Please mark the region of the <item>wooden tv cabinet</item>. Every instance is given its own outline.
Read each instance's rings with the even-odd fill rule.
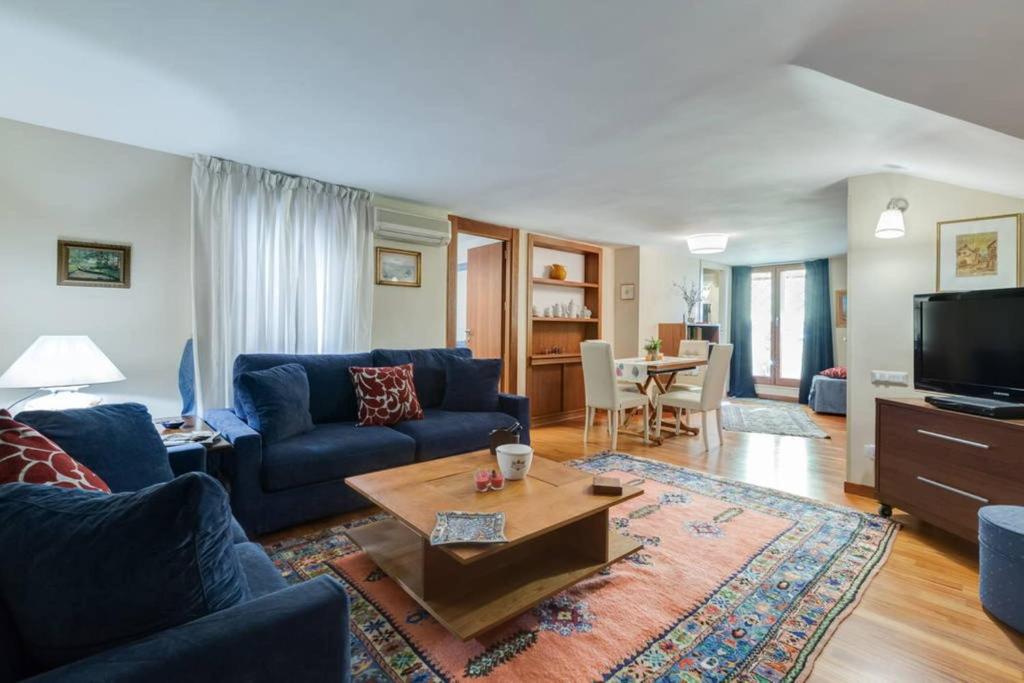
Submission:
[[[920,399],[878,399],[876,403],[876,448],[875,481],[882,514],[887,516],[897,507],[923,520],[973,542],[977,542],[977,512],[980,507],[990,504],[1024,505],[1024,420],[1000,420],[939,409]]]

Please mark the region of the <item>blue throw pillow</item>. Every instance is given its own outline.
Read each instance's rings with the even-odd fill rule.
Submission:
[[[477,359],[451,356],[446,359],[445,393],[441,408],[448,411],[497,411],[499,402],[498,390],[502,369],[502,359]]]
[[[249,588],[232,541],[228,497],[220,484],[204,473],[193,473],[132,493],[108,494],[18,483],[0,486],[0,547],[4,556],[0,566],[0,593],[33,660],[44,668],[54,667],[193,620],[248,600]]]
[[[136,403],[122,403],[61,411],[25,411],[18,414],[18,420],[34,428],[61,447],[73,458],[97,474],[115,492],[135,491],[159,483],[171,480],[174,475],[170,467],[167,451],[153,423],[151,415],[144,406]]]
[[[261,435],[265,444],[271,444],[312,430],[314,426],[310,412],[310,388],[305,368],[297,363],[288,363],[264,370],[241,373],[236,379],[236,391],[241,388],[240,399],[244,409],[246,422]]]

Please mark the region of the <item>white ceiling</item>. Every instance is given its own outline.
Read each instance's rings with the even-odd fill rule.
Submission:
[[[697,231],[727,231],[733,238],[723,262],[749,263],[832,255],[845,251],[846,177],[891,170],[1013,195],[1024,195],[1024,139],[1024,109],[1018,75],[1024,3],[1017,0],[720,0],[609,1],[582,0],[379,0],[375,2],[233,0],[219,1],[5,0],[0,10],[0,116],[180,154],[212,154],[441,206],[460,214],[519,227],[618,243],[671,243]]]

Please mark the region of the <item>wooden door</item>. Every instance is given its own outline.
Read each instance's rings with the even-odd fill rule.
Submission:
[[[503,322],[503,309],[504,241],[469,249],[467,253],[466,298],[467,344],[476,358],[502,358]]]

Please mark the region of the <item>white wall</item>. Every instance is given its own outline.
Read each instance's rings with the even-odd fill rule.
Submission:
[[[375,245],[422,253],[421,288],[374,285],[373,316],[371,343],[373,348],[425,348],[446,346],[447,246],[436,247],[382,240],[377,239]],[[376,195],[373,201],[374,205],[447,221],[447,212],[441,209]]]
[[[89,334],[128,379],[124,382],[93,387],[89,390],[110,402],[129,400],[145,403],[155,416],[175,415],[181,410],[177,386],[177,368],[183,343],[191,334],[191,310],[189,240],[189,206],[191,159],[0,119],[0,252],[3,258],[0,281],[6,312],[0,327],[0,372],[7,368],[40,334]],[[131,244],[131,287],[127,289],[56,286],[56,258],[58,238]],[[0,406],[6,406],[28,392],[20,390],[0,390]]]
[[[843,255],[829,258],[830,302],[832,312],[834,366],[847,366],[847,329],[837,327],[836,323],[838,311],[836,305],[836,291],[847,289],[847,257]]]
[[[621,300],[620,289],[623,284],[633,284],[636,290],[639,285],[639,247],[633,246],[614,249],[615,269],[615,277],[611,287],[614,304],[614,350],[617,357],[634,357],[639,355],[639,298],[635,296],[632,300]]]
[[[723,316],[721,338],[724,343],[729,339],[728,321],[731,272],[730,267],[708,262],[691,255],[685,244],[673,247],[639,247],[639,280],[637,289],[638,307],[638,338],[640,342],[648,338],[658,336],[658,323],[683,322],[686,306],[679,291],[672,283],[700,282],[702,267],[721,269],[720,281],[723,289]],[[663,349],[666,354],[677,350]]]
[[[912,296],[935,291],[936,223],[940,221],[1019,212],[1024,211],[1024,199],[1003,196],[903,175],[877,174],[852,178],[848,182],[848,276],[849,318],[847,356],[849,373],[848,392],[848,448],[847,481],[871,485],[874,481],[873,462],[864,455],[864,446],[874,442],[874,399],[878,396],[907,396],[922,395],[908,387],[889,388],[875,387],[870,382],[870,370],[897,370],[913,374]],[[892,197],[903,197],[910,203],[905,218],[907,233],[902,239],[879,240],[872,235],[880,213]]]

